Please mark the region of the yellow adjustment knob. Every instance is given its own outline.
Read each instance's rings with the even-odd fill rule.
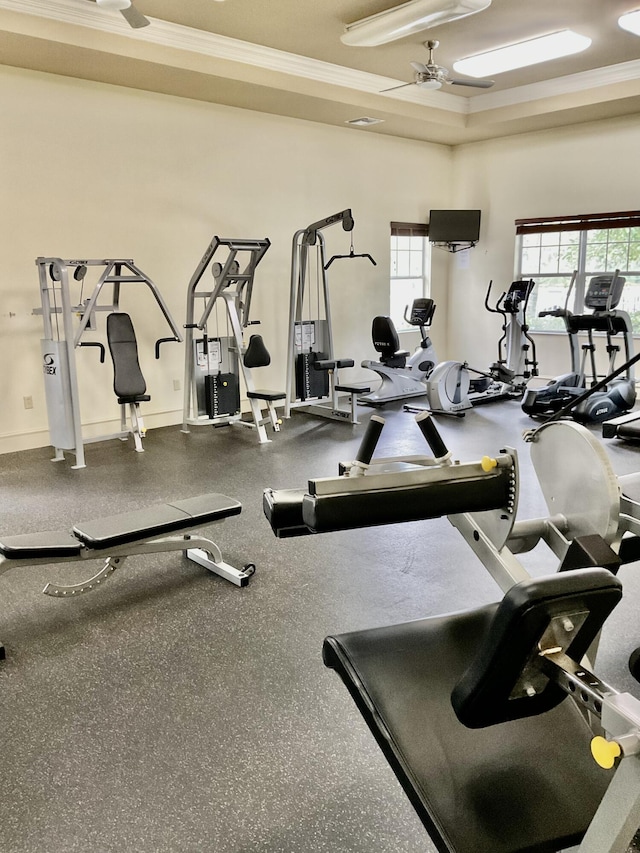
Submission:
[[[483,471],[488,472],[497,467],[498,464],[496,459],[487,456],[483,456],[481,460],[481,466]]]
[[[596,736],[591,741],[591,751],[594,759],[599,766],[605,769],[611,769],[614,765],[615,759],[621,756],[622,752],[621,747],[614,741],[608,741],[604,738],[600,736]]]
[[[222,387],[227,387],[228,383],[227,381],[223,381],[222,385],[224,386]]]

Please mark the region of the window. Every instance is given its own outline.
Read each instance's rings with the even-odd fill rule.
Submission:
[[[390,268],[390,315],[398,332],[416,330],[403,319],[406,309],[411,307],[414,299],[429,295],[429,286],[428,271],[430,267],[430,245],[427,239],[428,230],[426,224],[397,223],[391,223]]]
[[[621,301],[617,307],[629,313],[635,335],[640,333],[640,211],[516,221],[517,244],[516,249],[516,278],[533,278],[536,284],[529,302],[528,322],[532,331],[565,331],[563,318],[550,316],[540,317],[539,313],[565,306],[574,313],[582,313],[586,288],[591,277],[617,270],[626,280]],[[574,271],[576,276],[567,304],[567,296]]]

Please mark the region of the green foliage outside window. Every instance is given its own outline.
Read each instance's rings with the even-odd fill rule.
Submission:
[[[534,279],[536,286],[530,298],[528,316],[530,328],[535,331],[565,331],[565,326],[562,318],[550,316],[539,317],[540,313],[565,306],[568,287],[574,270],[579,270],[567,307],[574,313],[582,313],[584,293],[591,277],[618,270],[627,280],[618,309],[627,311],[631,317],[634,333],[640,334],[640,226],[611,229],[597,229],[585,231],[564,231],[523,235],[520,250],[520,277]]]

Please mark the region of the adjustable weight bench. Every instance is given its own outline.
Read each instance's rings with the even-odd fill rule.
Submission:
[[[598,568],[573,571],[521,582],[510,589],[500,603],[458,613],[325,638],[323,650],[324,664],[339,674],[440,853],[552,853],[580,843],[579,853],[624,853],[640,822],[640,702],[629,694],[619,694],[582,666],[580,661],[621,596],[621,583],[608,571]],[[599,717],[609,740],[595,736],[579,706]]]
[[[222,494],[212,493],[106,517],[74,525],[71,531],[60,531],[32,533],[0,538],[0,574],[19,566],[62,563],[103,558],[104,564],[97,573],[82,583],[69,585],[48,583],[42,592],[55,597],[71,597],[93,590],[106,580],[131,555],[183,551],[188,558],[239,587],[246,586],[256,567],[251,562],[238,569],[223,561],[220,549],[213,541],[199,533],[186,533],[192,528],[220,522],[241,512],[241,502]],[[5,657],[0,647],[0,657]]]

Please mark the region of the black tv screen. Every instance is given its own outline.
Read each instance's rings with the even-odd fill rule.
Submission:
[[[428,240],[433,243],[478,242],[479,236],[481,210],[430,210]]]

